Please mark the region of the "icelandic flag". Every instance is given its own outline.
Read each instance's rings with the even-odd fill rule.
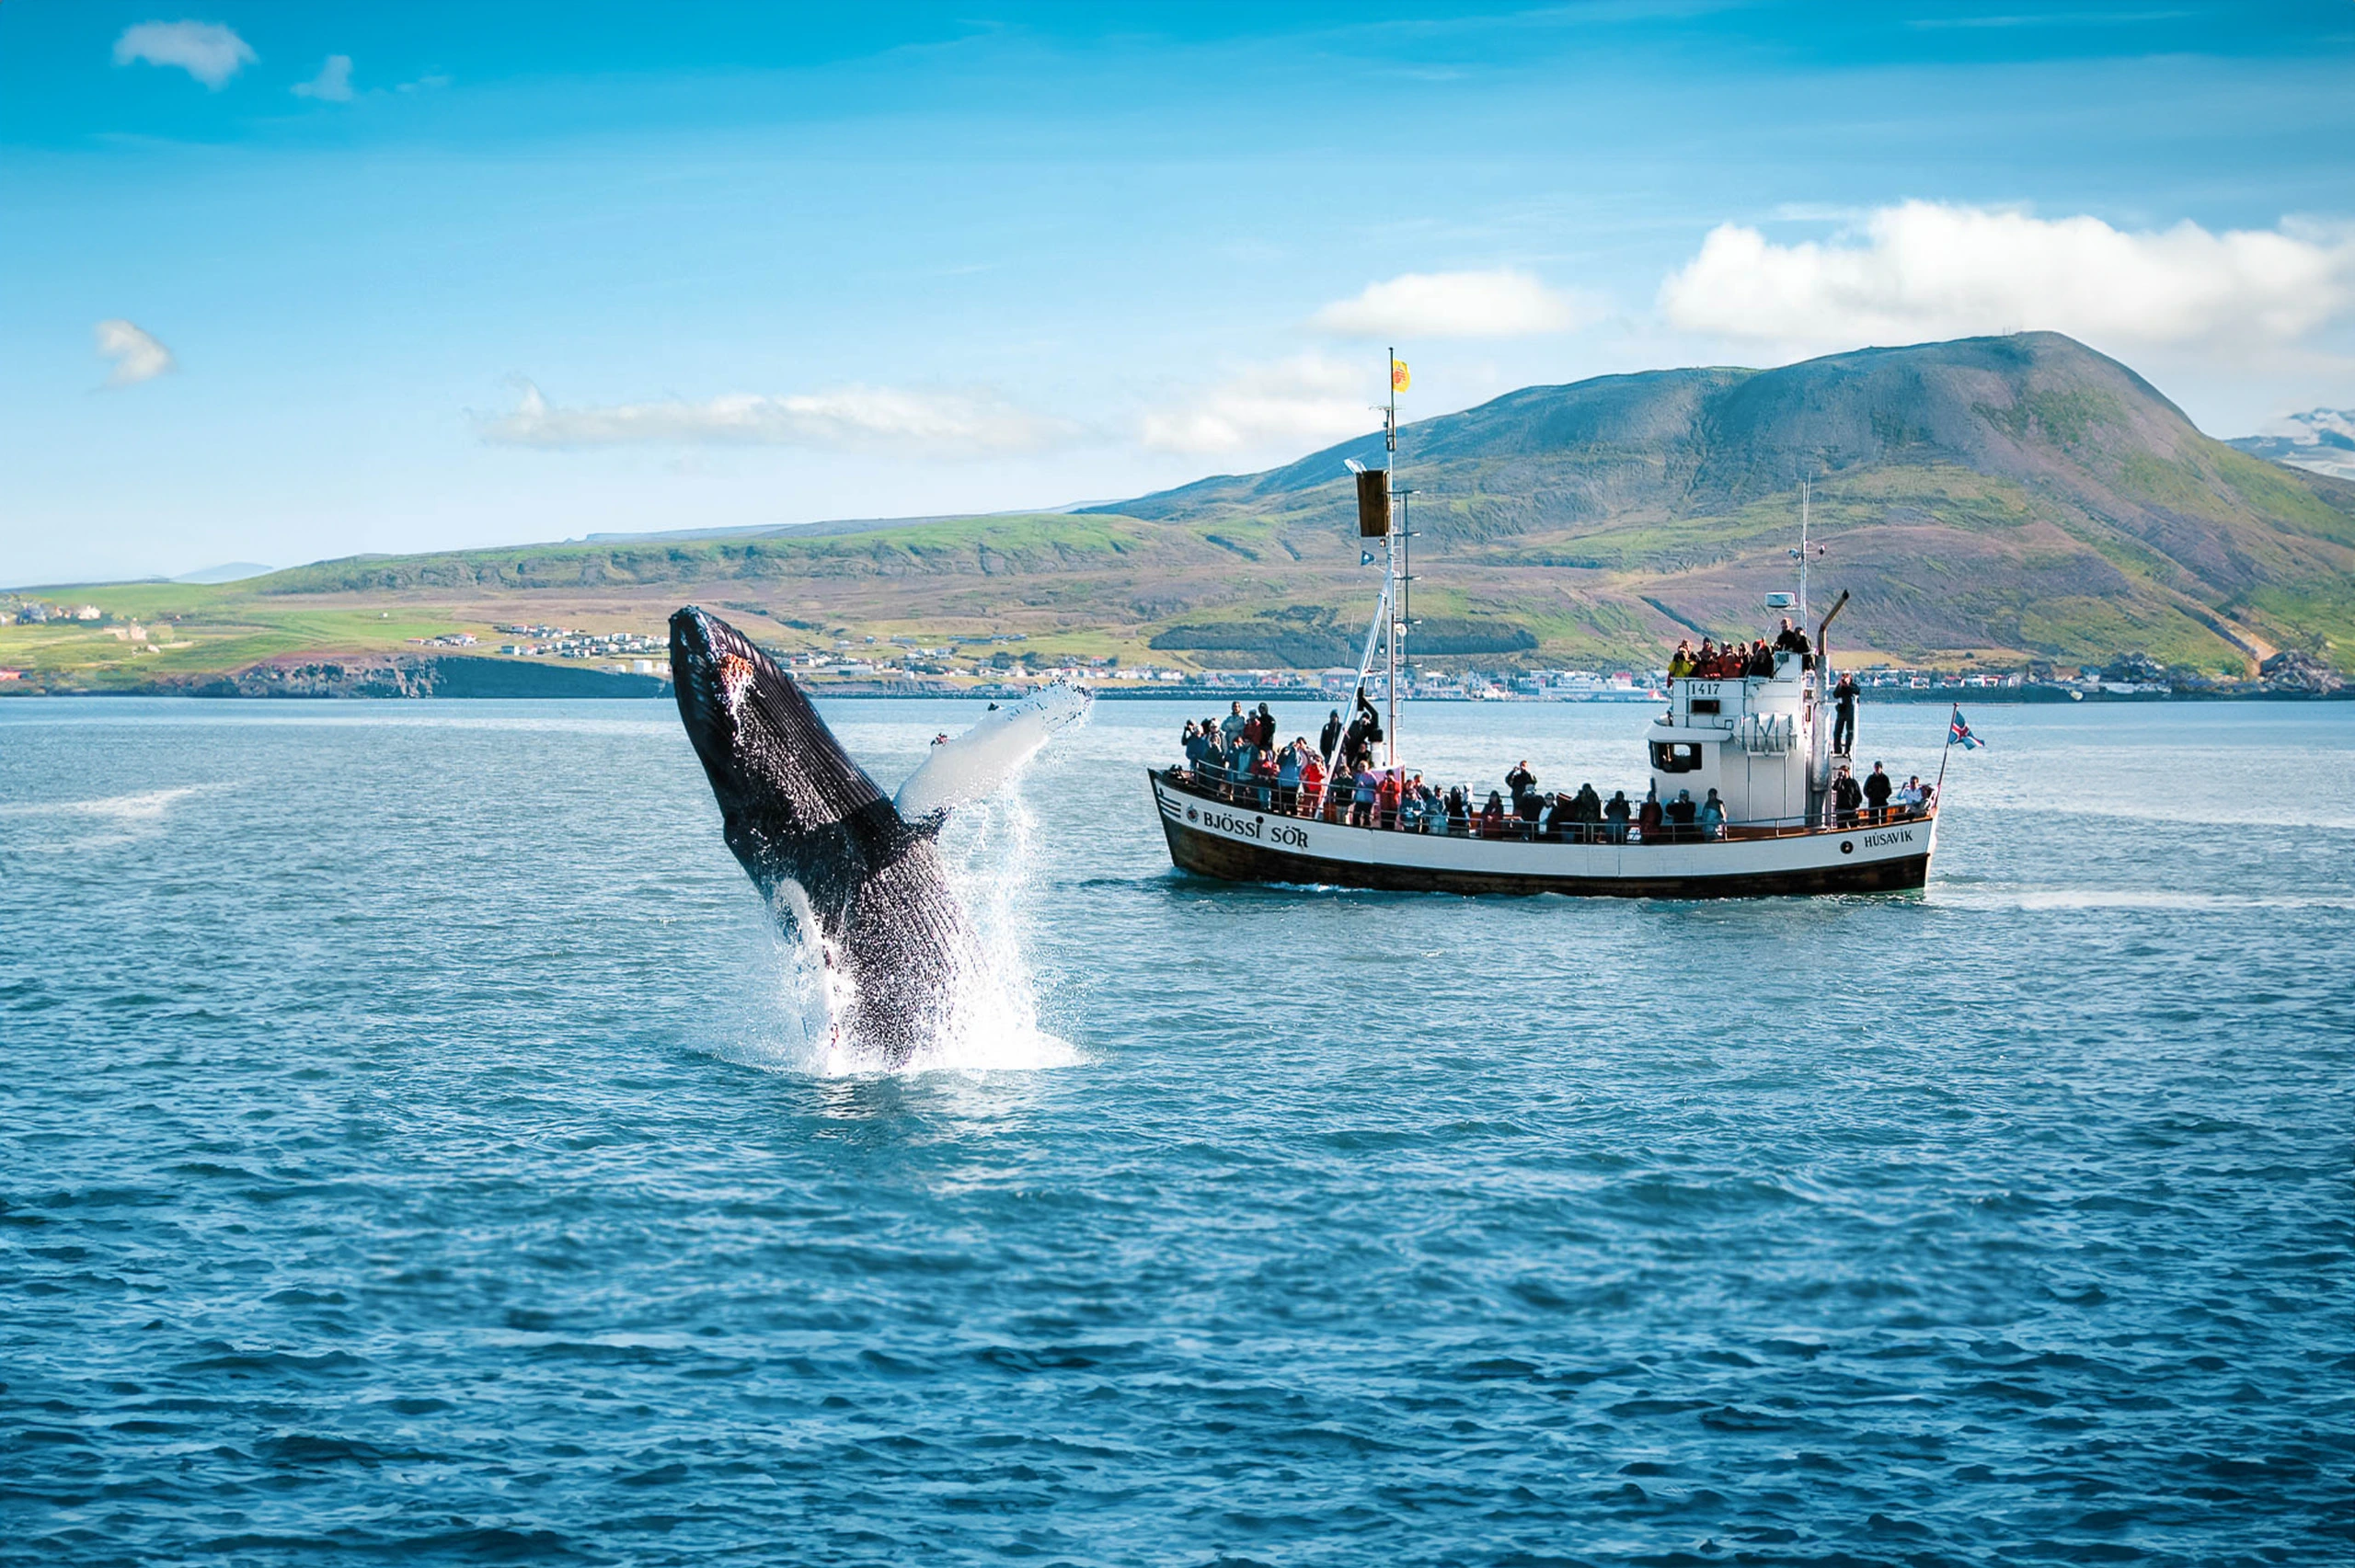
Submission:
[[[1967,750],[1976,749],[1983,743],[1970,728],[1958,709],[1953,712],[1951,719],[1948,744],[1960,744]]]

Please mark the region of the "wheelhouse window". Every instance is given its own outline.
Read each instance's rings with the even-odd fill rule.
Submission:
[[[1702,748],[1699,742],[1655,742],[1650,747],[1654,770],[1665,773],[1679,773],[1698,771],[1702,765]]]

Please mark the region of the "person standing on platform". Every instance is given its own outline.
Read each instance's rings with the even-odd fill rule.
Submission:
[[[1838,755],[1852,755],[1855,726],[1855,715],[1858,692],[1852,675],[1844,671],[1832,694],[1837,706],[1832,751]]]

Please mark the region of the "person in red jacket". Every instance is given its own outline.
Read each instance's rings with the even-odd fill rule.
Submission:
[[[1300,809],[1305,813],[1313,813],[1323,801],[1326,773],[1321,761],[1312,752],[1302,764],[1300,779]]]

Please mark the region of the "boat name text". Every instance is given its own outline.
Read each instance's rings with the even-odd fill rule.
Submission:
[[[1269,823],[1263,818],[1242,818],[1221,812],[1206,810],[1201,813],[1200,821],[1203,827],[1223,832],[1289,846],[1305,848],[1308,842],[1308,835],[1299,827],[1281,822]]]

